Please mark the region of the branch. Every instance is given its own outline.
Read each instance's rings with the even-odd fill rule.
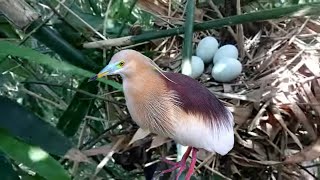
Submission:
[[[227,17],[220,19],[208,21],[201,23],[194,23],[194,31],[200,31],[234,25],[246,23],[250,22],[261,21],[286,17],[296,17],[314,14],[317,14],[320,7],[320,2],[316,3],[311,3],[286,7],[277,8],[256,12],[233,16]],[[152,40],[181,34],[185,32],[184,27],[180,27],[164,30],[159,30],[149,31],[139,35],[133,36],[129,36],[99,41],[94,42],[84,43],[83,48],[98,48],[114,46],[121,46],[134,44]]]

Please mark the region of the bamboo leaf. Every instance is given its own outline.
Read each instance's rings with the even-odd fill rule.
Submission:
[[[40,26],[40,28],[32,34],[36,39],[44,44],[49,48],[59,55],[62,59],[78,67],[88,70],[96,70],[100,69],[98,65],[95,62],[88,58],[80,51],[74,47],[64,39],[60,36],[53,30],[49,27],[43,26],[41,26],[41,22],[35,22],[30,26],[28,27],[27,31],[28,33],[33,31]]]
[[[0,123],[0,128],[4,129],[11,134],[27,143],[37,145],[48,152],[61,157],[65,155],[73,146],[70,140],[63,136],[62,133],[48,123],[42,120],[26,109],[17,103],[5,97],[0,96],[0,117],[3,117]]]
[[[24,165],[29,167],[40,175],[44,177],[49,180],[66,180],[71,179],[67,173],[61,165],[46,152],[41,149],[41,148],[34,146],[29,145],[16,139],[12,137],[2,129],[0,131],[0,149],[6,154],[16,161],[24,164]]]
[[[77,131],[82,121],[91,107],[92,103],[92,98],[91,98],[84,94],[77,92],[73,97],[73,98],[67,109],[60,118],[58,123],[57,124],[57,128],[61,130],[66,136],[73,136]],[[88,83],[87,81],[84,81],[80,84],[79,89],[95,94],[98,92],[98,85],[97,87],[98,81],[94,82],[94,86],[92,83]]]
[[[46,179],[42,177],[37,174],[33,176],[28,174],[23,174],[25,175],[21,175],[21,180],[46,180]]]
[[[9,23],[3,23],[3,22],[1,23],[0,24],[0,33],[4,34],[6,37],[11,38],[19,38],[18,34],[16,32],[13,28]],[[0,21],[1,22],[1,20]]]
[[[1,179],[8,180],[19,180],[19,176],[18,174],[13,168],[10,162],[1,151],[0,154],[0,175]]]
[[[9,55],[13,56],[17,56],[25,59],[31,62],[47,66],[50,68],[58,70],[63,72],[67,74],[76,75],[89,78],[95,75],[96,74],[86,70],[85,70],[70,64],[63,61],[59,61],[56,59],[44,54],[42,54],[30,48],[22,46],[19,46],[13,43],[11,43],[7,41],[0,41],[0,57],[9,56]],[[98,80],[117,89],[121,89],[121,85],[118,83],[114,81],[103,79],[102,80]]]

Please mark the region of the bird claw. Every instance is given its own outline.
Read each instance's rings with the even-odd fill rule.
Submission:
[[[164,158],[162,158],[162,161],[168,164],[174,166],[170,168],[161,172],[160,175],[171,172],[179,168],[179,170],[176,177],[176,180],[178,180],[183,171],[186,169],[186,161],[192,149],[192,160],[188,171],[185,179],[188,180],[190,179],[193,173],[196,161],[196,154],[198,150],[195,148],[193,148],[189,147],[183,156],[180,162],[175,162],[168,160]]]
[[[172,165],[174,166],[170,168],[161,172],[160,174],[162,175],[166,173],[169,173],[177,169],[179,169],[179,172],[177,173],[176,180],[178,180],[183,171],[186,169],[186,162],[182,160],[179,162],[173,162],[169,160],[163,158],[163,161],[168,164]]]

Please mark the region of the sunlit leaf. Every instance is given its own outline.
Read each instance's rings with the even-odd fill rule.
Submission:
[[[29,145],[12,137],[7,133],[4,130],[0,129],[0,149],[6,154],[18,162],[23,164],[39,174],[49,180],[66,180],[70,179],[68,174],[60,164],[45,151],[38,147]]]
[[[8,55],[20,57],[30,61],[31,62],[47,66],[47,67],[56,69],[67,74],[74,75],[76,75],[89,78],[95,75],[96,74],[75,66],[65,62],[56,59],[44,54],[42,54],[32,49],[27,47],[19,46],[13,43],[5,41],[0,41],[0,57],[3,56],[8,56]],[[117,89],[121,89],[121,85],[118,83],[114,81],[103,79],[102,79],[98,81],[100,81],[112,86]]]
[[[3,117],[0,122],[0,128],[4,129],[16,137],[23,140],[25,142],[39,146],[43,149],[50,153],[61,157],[65,155],[73,146],[70,140],[67,138],[53,126],[41,119],[17,103],[5,97],[0,96],[0,117]]]

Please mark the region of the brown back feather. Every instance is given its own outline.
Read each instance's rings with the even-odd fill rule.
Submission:
[[[164,75],[168,78],[174,82],[172,82],[163,77],[166,83],[168,89],[176,92],[179,98],[180,103],[178,104],[182,109],[188,113],[192,113],[197,115],[201,115],[206,122],[204,122],[212,126],[218,126],[216,128],[221,126],[225,126],[227,128],[233,128],[233,117],[230,111],[222,104],[220,100],[215,97],[207,88],[197,81],[185,75],[179,73],[165,72]]]

